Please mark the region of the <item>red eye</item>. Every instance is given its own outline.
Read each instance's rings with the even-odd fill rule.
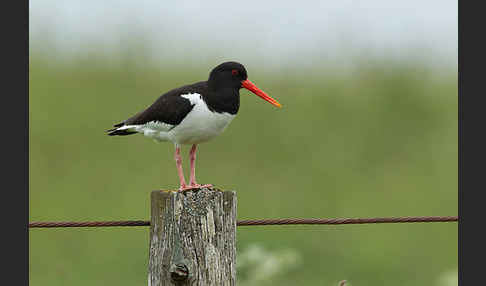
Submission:
[[[235,75],[233,76],[238,75],[239,71],[238,73],[238,70],[234,69],[232,71],[232,75]]]

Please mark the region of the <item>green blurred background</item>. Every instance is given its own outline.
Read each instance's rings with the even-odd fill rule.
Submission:
[[[218,138],[200,146],[197,165],[199,183],[212,183],[222,189],[238,191],[238,219],[274,218],[412,216],[457,215],[457,127],[457,74],[454,68],[435,68],[421,61],[376,60],[365,56],[356,58],[354,72],[340,72],[339,66],[317,61],[311,66],[282,66],[275,68],[241,60],[247,67],[250,79],[284,106],[277,109],[247,91],[241,90],[241,107],[238,115],[227,130]],[[160,94],[174,87],[205,79],[210,69],[226,59],[214,57],[191,63],[166,60],[164,64],[146,59],[137,52],[138,42],[131,51],[114,59],[108,55],[87,53],[65,60],[40,52],[36,45],[31,45],[29,83],[30,134],[29,199],[29,221],[149,220],[149,193],[156,189],[177,188],[178,182],[171,143],[156,143],[142,136],[108,137],[102,132],[151,104]],[[238,271],[239,285],[336,285],[345,278],[350,285],[457,285],[457,223],[423,223],[332,226],[289,226],[241,227],[237,229]],[[147,227],[103,228],[33,229],[29,232],[29,285],[146,285],[149,235]]]

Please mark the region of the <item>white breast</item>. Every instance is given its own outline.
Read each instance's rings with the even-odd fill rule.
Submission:
[[[226,112],[220,113],[210,111],[206,104],[203,100],[201,95],[197,93],[181,95],[181,96],[188,99],[194,106],[192,109],[179,125],[169,131],[168,136],[169,140],[175,143],[182,144],[198,144],[209,140],[222,133],[235,116]]]

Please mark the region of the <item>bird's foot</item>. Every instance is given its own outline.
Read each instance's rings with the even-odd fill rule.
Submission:
[[[189,185],[182,186],[179,188],[179,192],[181,192],[196,189],[207,188],[211,188],[214,186],[211,184],[206,184],[202,185],[198,184],[193,184]]]
[[[196,188],[200,188],[198,189],[205,188],[211,188],[214,186],[211,184],[205,184],[203,185],[195,183],[196,184],[191,184],[191,187]]]

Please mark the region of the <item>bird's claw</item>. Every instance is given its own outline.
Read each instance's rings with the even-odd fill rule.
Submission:
[[[179,188],[179,192],[182,192],[195,189],[210,188],[214,187],[213,186],[212,184],[206,184],[202,185],[198,184],[191,184],[193,185],[182,186]]]

